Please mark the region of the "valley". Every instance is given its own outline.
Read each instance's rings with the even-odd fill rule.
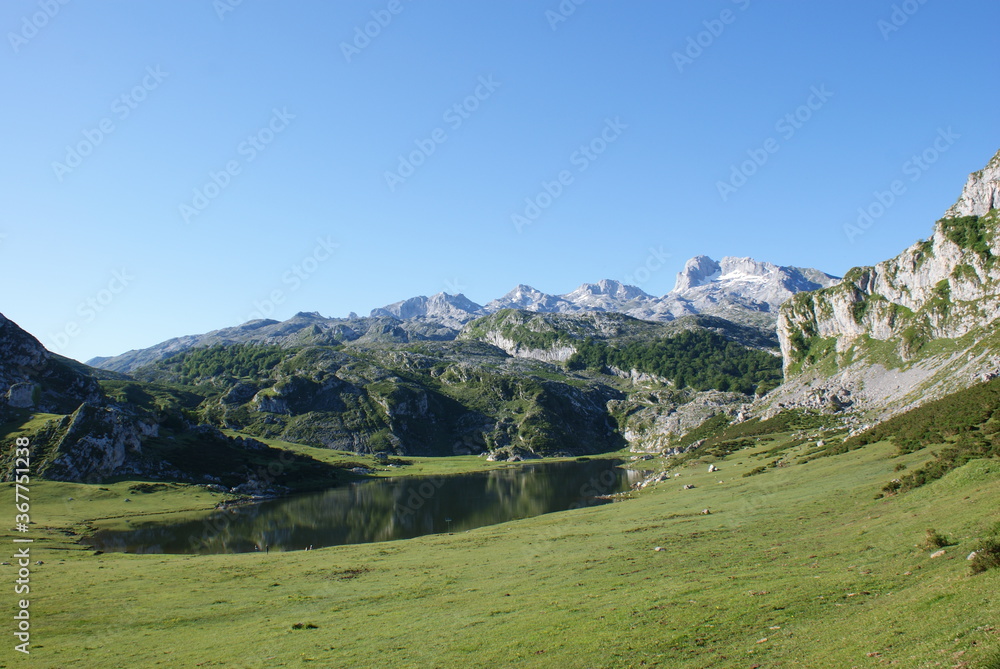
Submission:
[[[258,320],[83,364],[53,353],[15,323],[0,315],[0,467],[13,497],[21,461],[15,446],[30,444],[30,523],[0,530],[4,542],[30,536],[33,658],[46,667],[120,666],[121,648],[129,648],[129,666],[752,667],[1000,667],[1000,343],[997,339],[1000,153],[971,176],[957,204],[931,226],[931,234],[890,260],[848,271],[845,278],[743,258],[692,258],[663,298],[607,280],[555,297],[524,286],[482,307],[461,296],[418,297],[343,319],[302,312],[285,321]],[[0,564],[12,580],[24,565]],[[0,666],[15,666],[5,648]]]

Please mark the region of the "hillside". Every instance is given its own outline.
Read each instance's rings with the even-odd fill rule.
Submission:
[[[833,403],[878,419],[961,389],[1000,372],[1000,345],[994,324],[1000,312],[1000,217],[997,206],[1000,183],[1000,152],[983,169],[971,175],[958,202],[934,226],[930,237],[913,245],[899,255],[871,267],[858,267],[849,271],[841,284],[820,291],[799,293],[781,308],[778,321],[778,334],[784,359],[785,384],[762,405],[768,411],[797,406],[821,407]]]
[[[357,452],[383,451],[409,455],[452,455],[488,453],[492,459],[597,453],[620,448],[628,441],[668,440],[719,412],[734,413],[763,383],[772,385],[778,381],[780,364],[771,341],[757,330],[706,316],[664,324],[650,323],[614,313],[567,315],[505,310],[468,324],[455,341],[400,344],[351,342],[344,345],[231,344],[188,350],[132,372],[138,382],[187,387],[201,398],[196,411],[200,420],[256,436]],[[666,371],[665,354],[690,362],[694,347],[700,347],[702,375],[689,379]],[[757,361],[745,381],[728,379],[725,366],[744,358]],[[639,435],[635,422],[656,423],[652,414],[676,414],[668,426]],[[594,350],[599,345],[606,359],[581,359],[576,350]],[[656,410],[648,404],[649,393],[659,393]],[[611,360],[607,355],[620,349],[624,354]],[[674,352],[667,354],[668,342],[677,342]]]
[[[227,437],[216,428],[201,423],[193,410],[204,398],[183,389],[136,383],[121,375],[93,369],[49,352],[33,337],[0,314],[0,383],[8,388],[0,398],[0,434],[26,436],[32,444],[32,475],[55,480],[97,482],[124,476],[185,481],[213,482],[250,492],[286,492],[290,489],[329,485],[338,478],[338,469],[248,439]],[[13,480],[14,450],[8,447],[0,456],[0,470],[5,480]],[[261,476],[271,463],[283,462],[281,476]]]

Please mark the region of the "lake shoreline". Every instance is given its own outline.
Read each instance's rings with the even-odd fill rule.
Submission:
[[[505,523],[513,520],[619,501],[621,494],[630,492],[636,475],[620,457],[540,459],[469,471],[453,471],[445,474],[374,477],[317,491],[299,491],[277,498],[240,498],[224,500],[208,508],[186,509],[176,515],[131,513],[108,520],[97,519],[87,523],[76,543],[107,552],[152,553],[236,553],[263,550],[288,550],[403,539]]]

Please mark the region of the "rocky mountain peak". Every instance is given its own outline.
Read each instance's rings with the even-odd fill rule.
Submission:
[[[689,260],[678,276],[674,291],[665,297],[683,300],[696,312],[732,317],[733,308],[762,312],[773,312],[793,295],[798,292],[826,287],[838,282],[840,278],[815,270],[781,266],[747,257],[725,256],[720,262],[706,256],[698,256]]]
[[[562,296],[566,300],[578,304],[586,304],[592,301],[592,298],[611,298],[617,300],[625,300],[648,299],[652,297],[637,287],[624,284],[615,280],[603,279],[597,283],[587,283],[583,284],[573,291]]]
[[[491,313],[503,309],[510,308],[541,312],[550,312],[563,310],[564,308],[573,306],[558,296],[546,294],[530,286],[524,284],[520,284],[499,299],[493,300],[485,305],[485,311]]]
[[[945,217],[952,218],[967,216],[982,216],[995,209],[1000,209],[1000,151],[998,151],[983,169],[970,174],[962,193],[957,202],[945,213]]]
[[[483,314],[483,308],[462,295],[452,295],[442,292],[429,297],[419,296],[394,303],[381,308],[372,310],[371,317],[389,317],[401,320],[407,320],[417,318],[432,318],[440,321],[450,327],[460,326],[471,319]]]
[[[720,281],[748,280],[765,279],[778,272],[780,268],[772,263],[763,261],[758,261],[749,257],[738,257],[726,256],[719,262],[720,274],[715,280]]]
[[[682,271],[678,273],[674,288],[672,292],[679,293],[698,286],[704,285],[720,274],[720,264],[708,256],[700,255],[687,260]]]

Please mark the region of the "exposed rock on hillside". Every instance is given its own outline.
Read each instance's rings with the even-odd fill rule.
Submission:
[[[1000,209],[1000,151],[991,160],[984,169],[970,174],[969,178],[958,201],[945,214],[946,218],[956,218],[966,216],[983,216],[992,210]]]
[[[786,384],[768,398],[769,406],[804,406],[810,396],[850,396],[855,408],[891,414],[965,387],[999,367],[1000,348],[993,324],[1000,312],[1000,237],[997,205],[1000,188],[1000,152],[985,169],[971,175],[958,203],[936,224],[930,238],[913,245],[898,256],[871,267],[853,268],[839,285],[819,291],[799,294],[781,308],[777,330],[784,359]]]
[[[713,391],[700,392],[665,389],[648,389],[642,392],[635,392],[626,399],[609,403],[609,410],[615,415],[621,416],[619,427],[631,450],[637,452],[661,452],[668,451],[675,446],[682,436],[719,414],[735,417],[748,402],[748,397],[742,394]]]
[[[44,470],[45,476],[54,480],[96,482],[108,477],[136,471],[143,437],[156,435],[156,425],[144,424],[116,407],[101,407],[85,403],[66,420],[67,424],[65,431],[55,444],[53,453],[49,456],[51,463]]]
[[[99,385],[95,379],[79,371],[79,364],[48,352],[34,337],[0,314],[0,419],[7,409],[32,409],[38,411],[61,413],[75,410],[83,401],[99,401],[101,395]]]
[[[487,314],[481,305],[476,304],[461,294],[452,296],[445,293],[439,293],[431,297],[419,296],[395,303],[371,312],[371,317],[391,317],[399,320],[422,319],[433,321],[450,328],[459,329],[467,322],[473,318]]]

